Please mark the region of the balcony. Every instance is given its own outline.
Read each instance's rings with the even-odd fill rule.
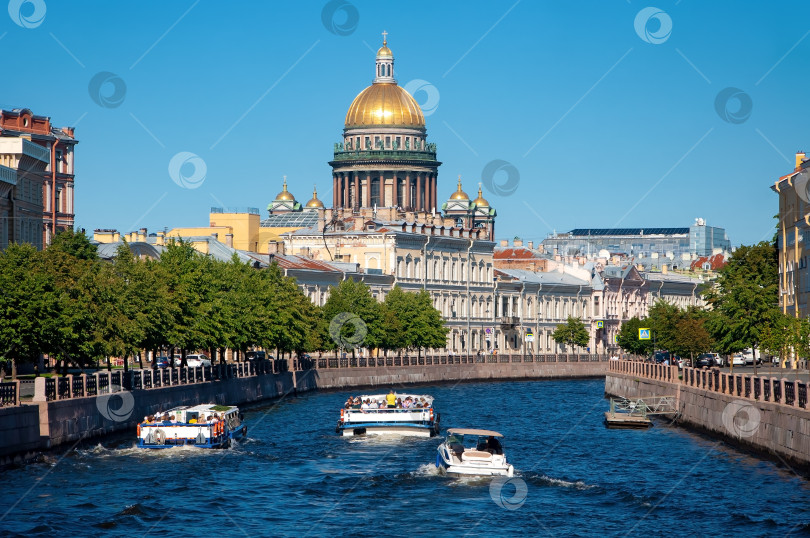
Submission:
[[[350,150],[346,151],[336,150],[334,153],[334,161],[340,162],[344,161],[367,160],[392,160],[411,161],[415,160],[422,161],[436,161],[436,151],[429,151],[395,150]]]
[[[499,318],[499,322],[502,330],[512,330],[517,328],[520,324],[520,318],[516,316],[503,316]]]

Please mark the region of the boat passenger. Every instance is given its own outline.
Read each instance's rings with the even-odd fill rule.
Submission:
[[[351,407],[353,409],[360,409],[362,404],[362,402],[359,396],[355,398]]]
[[[387,403],[387,407],[390,408],[395,408],[397,399],[393,389],[391,389],[386,397]]]
[[[403,407],[403,403],[401,398],[397,398],[396,403],[396,408],[398,409],[402,409]]]
[[[175,424],[177,423],[177,419],[176,415],[172,415],[170,418],[170,422],[171,424]]]
[[[344,405],[345,410],[346,409],[350,409],[353,405],[354,404],[354,400],[350,395]]]
[[[503,451],[502,446],[499,440],[493,436],[488,436],[485,447],[485,451],[493,454],[502,455]]]
[[[370,408],[369,399],[366,399],[361,405],[361,410],[364,411],[368,410]]]

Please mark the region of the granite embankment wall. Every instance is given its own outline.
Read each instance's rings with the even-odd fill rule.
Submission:
[[[605,391],[608,395],[626,398],[642,398],[652,396],[675,396],[679,422],[722,439],[732,444],[773,456],[806,471],[810,471],[810,412],[807,408],[807,384],[791,380],[727,374],[714,370],[698,370],[687,368],[680,372],[677,367],[617,361],[611,361],[605,384]]]
[[[570,361],[555,362],[518,362],[443,364],[396,366],[321,368],[291,372],[258,374],[251,366],[231,367],[228,375],[217,376],[211,369],[190,369],[184,372],[177,368],[158,376],[149,371],[132,371],[125,386],[136,387],[131,390],[120,390],[121,374],[100,374],[57,380],[37,379],[35,403],[0,408],[0,463],[27,458],[42,450],[120,431],[133,431],[143,417],[178,406],[208,402],[239,405],[280,397],[295,391],[304,392],[320,389],[339,389],[359,387],[396,387],[408,384],[415,384],[485,380],[603,377],[609,367],[606,360]]]
[[[608,368],[608,361],[577,362],[481,363],[417,366],[382,366],[366,368],[337,368],[309,370],[297,373],[300,378],[309,380],[320,389],[335,389],[357,387],[396,387],[406,384],[416,384],[484,380],[505,380],[559,378],[604,377]]]

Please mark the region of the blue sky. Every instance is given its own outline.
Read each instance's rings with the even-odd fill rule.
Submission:
[[[454,192],[457,174],[471,196],[483,179],[486,197],[499,213],[496,236],[539,241],[549,233],[578,227],[689,226],[697,216],[726,229],[734,245],[771,238],[778,199],[768,188],[777,177],[792,170],[795,151],[810,148],[806,116],[810,47],[807,24],[810,7],[806,2],[640,1],[372,2],[353,0],[286,2],[143,1],[126,4],[10,0],[8,16],[0,11],[0,50],[5,58],[0,107],[27,107],[61,125],[76,125],[76,224],[82,228],[155,229],[207,225],[211,205],[265,207],[280,190],[283,174],[299,201],[307,202],[316,183],[322,200],[332,201],[329,161],[351,100],[371,82],[381,31],[387,30],[400,86],[429,84],[414,97],[428,109],[428,138],[438,145],[440,202]],[[182,151],[199,157],[180,168],[192,189],[176,184],[169,173],[169,162]],[[513,168],[483,178],[488,162],[509,162]],[[716,104],[718,94],[733,96]]]

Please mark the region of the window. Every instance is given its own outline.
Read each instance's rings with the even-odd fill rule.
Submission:
[[[391,146],[391,138],[390,136],[386,136],[385,139],[385,146],[386,148],[390,148]]]

